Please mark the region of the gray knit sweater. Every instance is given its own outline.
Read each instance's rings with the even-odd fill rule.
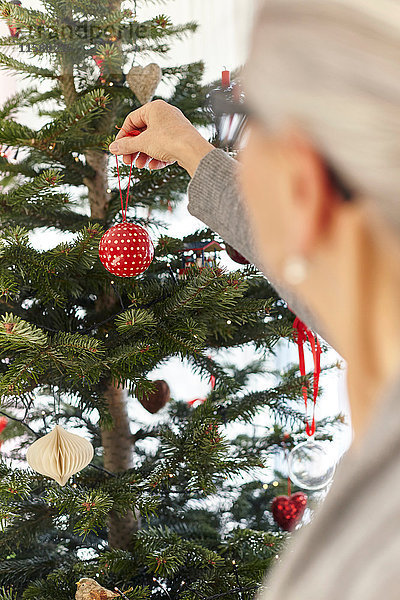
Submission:
[[[338,468],[331,490],[310,525],[294,534],[280,565],[275,569],[266,583],[266,591],[260,596],[264,600],[400,600],[400,501],[398,497],[400,476],[400,379],[390,386],[378,406],[373,425],[358,446],[349,451]],[[201,220],[264,272],[268,278],[268,266],[259,262],[245,208],[241,202],[235,179],[237,163],[220,150],[212,150],[201,162],[189,186],[189,212]],[[272,283],[294,311],[311,327],[320,333],[320,329],[312,314],[278,281],[272,279]]]

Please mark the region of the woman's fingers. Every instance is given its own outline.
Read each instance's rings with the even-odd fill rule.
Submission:
[[[131,164],[131,158],[133,157],[132,161],[135,166],[135,164],[136,160],[140,153],[136,153],[132,155],[131,154],[125,155],[123,155],[123,160],[124,164],[129,165]]]
[[[192,125],[180,110],[161,100],[155,100],[130,113],[126,118],[122,128],[115,140],[109,147],[110,152],[115,155],[123,155],[125,164],[130,164],[131,155],[136,156],[135,167],[140,168],[147,166],[155,170],[176,161],[192,175],[195,171],[201,158],[213,148]],[[132,133],[141,131],[136,136]]]
[[[144,151],[144,147],[145,141],[144,137],[146,132],[145,132],[135,137],[129,137],[127,136],[117,139],[109,145],[109,151],[113,154],[117,155],[121,155],[133,154],[139,152]],[[141,138],[141,140],[138,139]]]
[[[133,165],[137,168],[142,168],[146,166],[151,170],[158,170],[170,165],[175,161],[164,161],[152,158],[144,153],[137,153],[133,155]],[[124,155],[123,160],[124,164],[129,165],[131,164],[131,159],[132,155]]]
[[[127,135],[127,133],[133,130],[143,129],[143,128],[147,127],[147,123],[145,120],[145,112],[143,106],[138,109],[129,113],[124,122],[119,132],[116,137],[116,141],[117,140]]]
[[[167,162],[154,159],[151,159],[147,166],[150,170],[157,170],[161,169],[165,167],[169,164],[172,164]]]
[[[131,159],[133,155],[133,165],[137,168],[142,168],[147,162],[150,158],[147,154],[139,152],[134,154],[123,155],[123,160],[124,164],[129,165],[131,164]],[[138,162],[138,158],[139,160],[139,165]]]
[[[146,154],[142,153],[138,153],[133,156],[133,165],[137,168],[142,168],[146,166],[151,170],[158,170],[170,165],[174,163],[170,161],[164,161],[152,158]],[[131,164],[131,155],[124,155],[123,160],[124,164],[129,165]]]
[[[145,166],[150,158],[147,154],[143,153],[140,153],[137,158],[135,164],[136,168],[140,168],[138,169],[145,167]]]

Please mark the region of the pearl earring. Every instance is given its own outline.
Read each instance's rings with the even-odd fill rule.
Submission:
[[[283,276],[288,285],[294,286],[298,285],[304,282],[307,276],[308,270],[308,265],[306,260],[303,256],[299,255],[292,255],[287,258],[284,264],[283,269]]]

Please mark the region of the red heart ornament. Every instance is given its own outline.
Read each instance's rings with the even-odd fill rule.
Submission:
[[[289,496],[282,495],[277,497],[272,501],[271,508],[274,519],[279,526],[286,531],[292,531],[303,515],[307,504],[307,495],[302,492],[297,492]]]
[[[101,262],[106,269],[113,274],[122,277],[133,277],[142,273],[148,268],[152,261],[154,256],[154,247],[151,239],[147,231],[142,227],[134,223],[123,222],[111,228],[102,236],[99,246],[99,254]]]

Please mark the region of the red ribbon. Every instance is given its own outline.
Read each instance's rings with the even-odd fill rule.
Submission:
[[[313,406],[312,421],[311,425],[309,424],[307,408],[308,400],[308,390],[306,385],[303,385],[302,390],[305,404],[306,422],[306,434],[311,437],[315,432],[315,410],[319,387],[319,382],[321,370],[321,347],[317,335],[312,332],[297,316],[292,326],[296,332],[296,338],[299,354],[299,363],[300,373],[303,377],[306,375],[304,349],[304,343],[308,340],[310,344],[313,356],[314,366],[313,389]]]
[[[120,194],[122,215],[123,217],[123,222],[125,222],[127,217],[127,212],[129,196],[129,191],[131,182],[131,178],[133,162],[133,155],[131,155],[130,169],[127,190],[126,201],[124,206],[123,196],[121,187],[121,183],[119,169],[118,159],[118,155],[115,155],[118,181]],[[122,128],[121,129],[125,132],[126,136],[137,136],[142,132],[139,130],[132,130],[128,132]]]
[[[211,390],[214,390],[216,383],[216,379],[215,375],[212,374],[211,373],[209,382],[211,387]],[[206,398],[195,398],[195,399],[188,401],[188,404],[192,406],[196,403],[199,402],[204,403],[206,400]],[[211,358],[210,356],[207,358]]]
[[[7,417],[3,416],[1,417],[0,418],[0,434],[2,433],[7,425],[8,421]],[[0,440],[0,448],[2,445],[2,440]]]

